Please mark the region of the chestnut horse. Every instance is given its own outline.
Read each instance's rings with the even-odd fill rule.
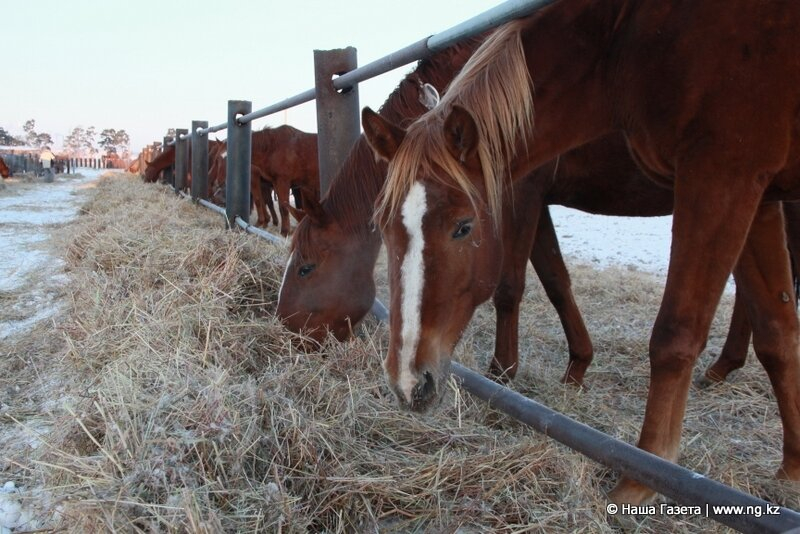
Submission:
[[[11,172],[9,168],[6,164],[2,157],[0,157],[0,176],[2,176],[2,178],[9,178],[11,174]]]
[[[304,132],[288,125],[273,128],[267,127],[252,134],[251,175],[251,191],[258,214],[258,225],[266,226],[269,220],[264,209],[265,201],[273,216],[273,220],[278,220],[271,205],[271,190],[275,191],[281,216],[280,233],[284,236],[289,235],[290,225],[289,214],[290,210],[289,195],[294,189],[295,203],[302,205],[305,195],[315,200],[319,198],[319,173],[317,147],[317,135]],[[225,179],[225,151],[216,159],[219,163],[215,170],[217,185],[221,190]],[[301,213],[296,213],[297,217],[302,217]],[[302,197],[297,191],[303,191]]]
[[[273,187],[271,182],[266,179],[261,169],[251,164],[250,184],[251,200],[251,211],[254,206],[258,214],[256,226],[267,227],[271,220],[278,226],[278,217],[275,211],[272,196]],[[209,181],[210,199],[219,205],[225,205],[226,155],[226,142],[221,142],[214,150],[209,152],[209,156],[211,163],[209,171]]]
[[[303,192],[301,198],[309,197],[315,200],[319,199],[319,169],[316,134],[307,133],[288,125],[272,128],[265,128],[252,134],[252,164],[260,169],[266,179],[274,188],[281,217],[280,234],[287,237],[290,229],[289,212],[289,196],[292,188],[298,188]]]
[[[477,304],[489,297],[500,268],[502,206],[512,185],[549,160],[610,132],[623,131],[634,157],[653,179],[674,190],[673,238],[666,287],[650,341],[651,377],[639,447],[675,462],[693,365],[706,342],[710,324],[728,277],[734,269],[738,288],[745,295],[755,351],[766,370],[776,395],[784,432],[783,460],[777,476],[800,481],[800,369],[797,315],[791,298],[792,284],[780,205],[769,200],[796,200],[800,194],[798,123],[800,68],[795,58],[800,45],[800,6],[797,2],[625,0],[562,0],[527,18],[504,25],[483,44],[449,88],[442,103],[405,130],[373,113],[364,113],[365,134],[378,155],[392,163],[377,214],[388,250],[391,297],[391,335],[386,365],[388,381],[405,406],[424,411],[442,394],[453,348]],[[623,476],[609,496],[617,503],[639,503],[653,495],[652,489]],[[470,248],[480,249],[469,263],[462,261]]]
[[[498,283],[494,298],[497,322],[495,350],[490,369],[492,375],[508,379],[515,375],[518,363],[517,335],[519,307],[525,283],[525,261],[528,256],[560,318],[567,337],[569,360],[563,381],[580,385],[593,356],[591,340],[571,291],[569,275],[564,264],[546,204],[558,204],[597,214],[625,216],[656,216],[672,214],[672,192],[649,181],[630,158],[624,138],[617,135],[572,152],[538,171],[541,175],[513,197],[523,205],[511,212],[526,216],[509,227],[518,229],[516,234],[505,239],[515,247],[505,249],[504,276]],[[290,257],[279,294],[277,313],[287,327],[321,342],[329,330],[340,341],[348,338],[352,327],[367,314],[375,298],[373,272],[382,240],[371,224],[375,199],[386,177],[386,165],[375,160],[362,135],[333,181],[327,194],[320,203],[309,202],[306,211],[308,217],[298,225],[292,240]],[[483,40],[479,37],[447,49],[420,63],[388,98],[381,111],[384,117],[397,122],[418,117],[430,107],[430,103],[423,104],[420,88],[426,81],[443,90]],[[710,381],[720,381],[744,364],[750,339],[750,329],[741,299],[737,298],[734,314],[727,341],[719,358],[705,373]],[[522,258],[522,265],[512,263],[511,257]]]
[[[146,163],[146,167],[144,173],[144,181],[147,183],[153,183],[157,181],[161,172],[174,164],[175,160],[175,145],[168,145],[164,150],[151,161]]]

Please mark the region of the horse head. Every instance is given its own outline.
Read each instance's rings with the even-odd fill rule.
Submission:
[[[300,221],[293,234],[290,256],[280,289],[277,313],[289,330],[303,333],[320,343],[329,331],[336,339],[343,341],[351,335],[352,329],[368,312],[374,302],[376,291],[372,273],[379,249],[380,239],[376,236],[378,246],[364,246],[363,240],[357,239],[334,218],[330,217],[314,195],[303,194],[304,207],[302,211],[292,208],[294,216]]]
[[[421,119],[405,131],[366,108],[361,116],[365,135],[377,156],[389,162],[389,175],[376,215],[387,249],[390,292],[390,344],[384,366],[389,383],[403,407],[416,411],[425,411],[439,402],[445,389],[452,353],[476,307],[492,295],[500,274],[501,243],[496,232],[496,222],[489,209],[482,183],[478,128],[467,110],[452,105],[443,123]],[[438,160],[420,159],[416,153],[422,147],[438,155]]]

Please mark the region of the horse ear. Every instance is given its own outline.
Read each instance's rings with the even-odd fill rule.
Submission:
[[[288,209],[291,215],[299,222],[306,216],[306,212],[291,205],[288,205]]]
[[[362,125],[364,130],[364,134],[369,144],[375,153],[377,158],[382,159],[388,162],[393,158],[405,135],[405,131],[401,128],[391,123],[376,113],[367,106],[362,112]]]
[[[477,126],[471,114],[463,107],[454,104],[444,123],[443,127],[448,150],[455,159],[464,164],[470,158],[474,156],[477,150],[479,139]]]
[[[293,216],[299,221],[306,216],[316,225],[323,225],[326,219],[326,215],[320,203],[315,194],[310,190],[306,188],[301,188],[301,192],[303,208],[302,210],[289,206],[291,207]],[[299,212],[300,218],[295,213],[295,211]]]
[[[440,100],[440,96],[437,90],[434,86],[429,83],[421,84],[420,89],[419,101],[429,110],[433,109],[438,104]]]

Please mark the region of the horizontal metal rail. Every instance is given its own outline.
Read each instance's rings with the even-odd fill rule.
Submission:
[[[202,205],[213,211],[215,211],[224,217],[225,215],[225,208],[218,206],[212,202],[201,198],[197,198],[197,203]]]
[[[272,234],[252,225],[245,221],[240,217],[236,216],[235,223],[247,232],[255,235],[276,244],[285,245],[289,242],[286,238],[277,236]]]
[[[344,90],[356,84],[416,61],[427,58],[433,53],[440,51],[461,41],[518,18],[526,16],[556,0],[508,0],[502,4],[440,33],[422,39],[410,45],[342,75],[333,80],[333,87],[338,90]],[[315,100],[315,89],[313,88],[273,104],[239,117],[236,121],[242,124]],[[227,122],[201,130],[200,133],[210,133],[227,128]]]
[[[773,505],[763,500],[725,485],[614,438],[557,412],[454,362],[450,368],[466,390],[485,401],[492,407],[528,425],[574,450],[687,506],[697,507],[700,514],[745,533],[780,533],[800,527],[800,514],[793,510]],[[609,503],[606,510],[611,514],[623,514],[626,508]]]

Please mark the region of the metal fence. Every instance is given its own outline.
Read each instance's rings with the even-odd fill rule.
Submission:
[[[170,179],[176,191],[225,216],[230,227],[240,227],[272,242],[285,243],[284,239],[249,225],[250,193],[251,121],[316,99],[317,107],[321,189],[323,196],[333,177],[360,133],[357,83],[426,57],[458,42],[542,8],[556,0],[511,0],[438,34],[428,37],[357,69],[354,48],[314,52],[315,88],[252,112],[250,101],[228,101],[227,121],[210,127],[206,121],[193,121],[190,129],[176,129],[176,139],[165,138],[162,146],[174,144],[176,151],[174,176]],[[707,478],[573,420],[453,362],[451,370],[463,387],[492,406],[586,456],[642,483],[683,505],[700,507],[704,515],[742,532],[777,533],[800,529],[800,514],[793,510],[773,505],[763,500]],[[221,208],[208,201],[208,134],[227,129],[226,208]],[[372,311],[382,321],[388,320],[388,311],[377,300]],[[191,196],[183,192],[189,168],[192,173]]]

